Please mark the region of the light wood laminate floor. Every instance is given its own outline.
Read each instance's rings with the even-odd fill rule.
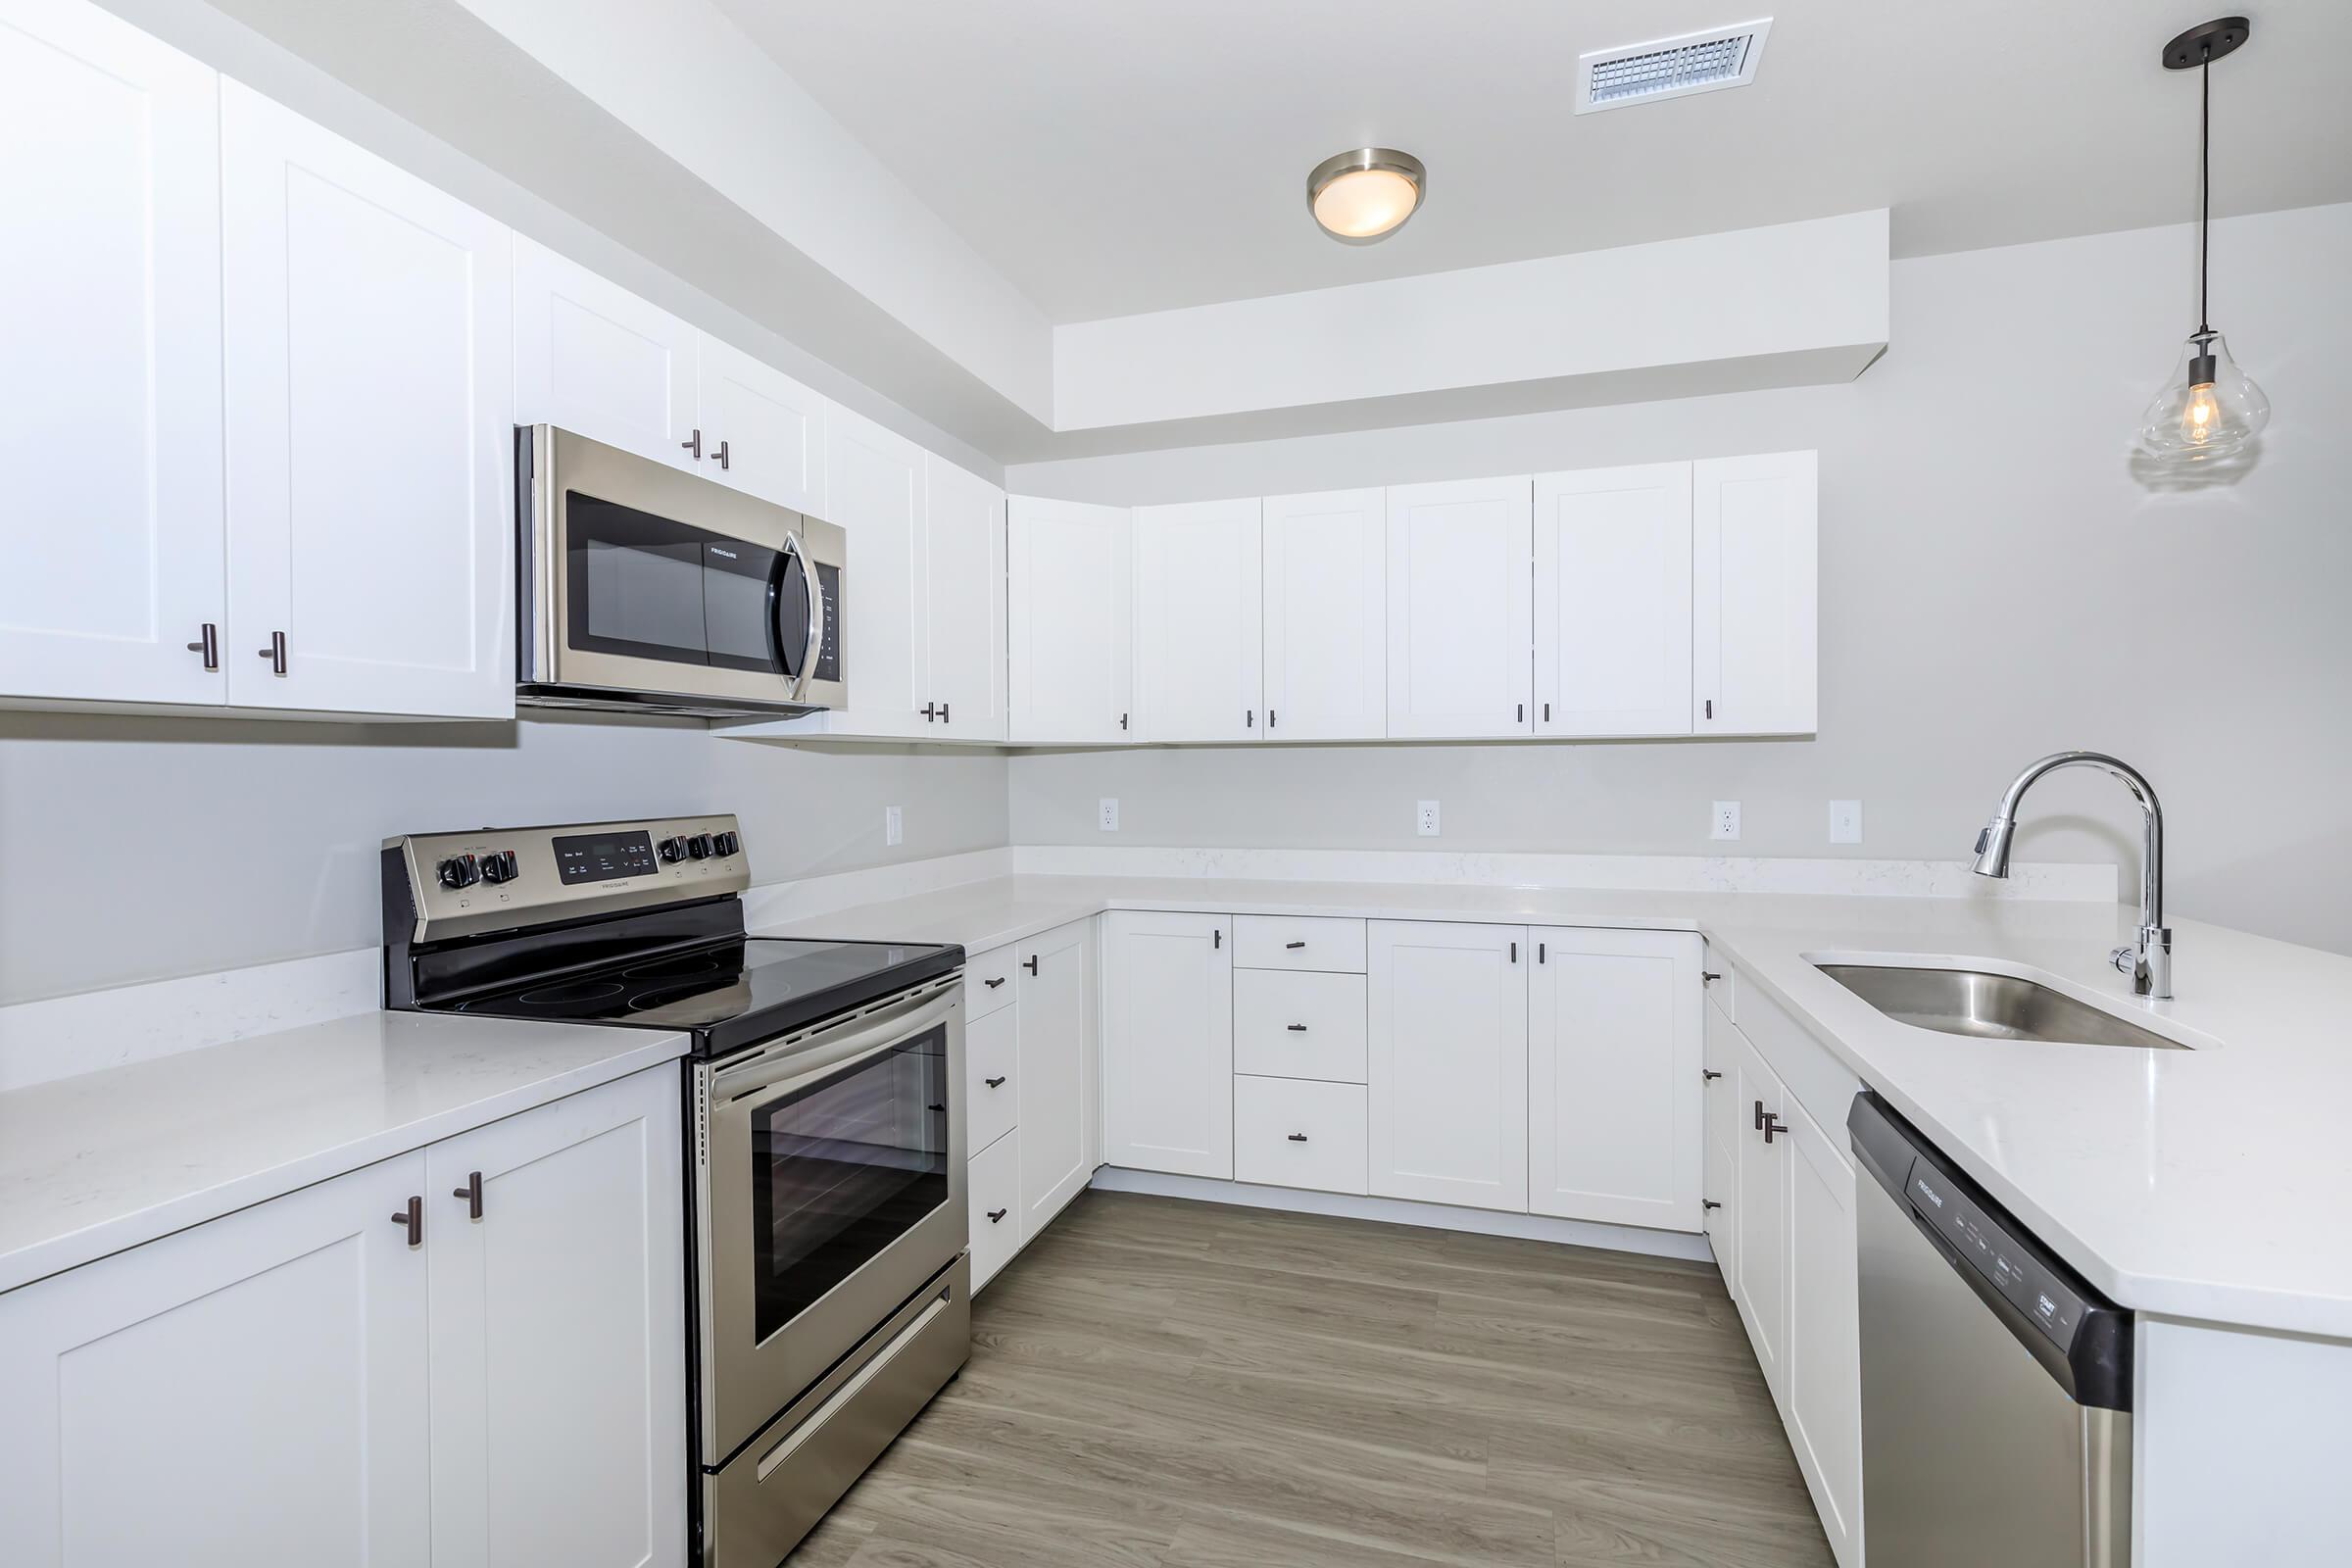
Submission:
[[[972,1360],[792,1557],[795,1568],[1397,1568],[1412,1564],[1529,1565],[1673,1564],[1725,1568],[1822,1568],[1832,1560],[1763,1380],[1712,1266],[1516,1241],[1118,1194],[1087,1193],[975,1299]]]

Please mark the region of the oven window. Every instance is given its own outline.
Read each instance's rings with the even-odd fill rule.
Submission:
[[[949,1194],[949,1094],[945,1026],[940,1026],[752,1113],[756,1336],[761,1343],[947,1201]]]

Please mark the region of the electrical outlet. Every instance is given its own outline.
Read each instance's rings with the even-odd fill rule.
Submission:
[[[1115,798],[1100,798],[1099,803],[1099,829],[1103,832],[1115,832],[1119,830],[1119,801]]]
[[[904,830],[902,808],[895,805],[885,807],[885,832],[886,846],[897,846],[903,844]]]
[[[1440,832],[1440,803],[1436,801],[1420,801],[1417,806],[1416,828],[1419,836],[1438,836]]]
[[[1829,841],[1834,844],[1858,844],[1862,842],[1862,803],[1854,800],[1829,802]]]
[[[1710,835],[1712,839],[1737,841],[1740,838],[1740,802],[1713,802],[1710,823]]]

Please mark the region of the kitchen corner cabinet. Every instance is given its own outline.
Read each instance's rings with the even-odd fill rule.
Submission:
[[[1103,917],[1104,1015],[1102,1157],[1111,1165],[1219,1179],[1233,1177],[1233,947],[1231,922],[1222,914],[1113,911]]]
[[[1262,655],[1260,502],[1250,499],[1135,508],[1132,514],[1134,564],[1134,736],[1144,742],[1244,742],[1265,735]]]
[[[1387,734],[1388,612],[1386,492],[1376,488],[1265,498],[1262,507],[1263,684],[1266,739],[1303,741],[1379,739]]]
[[[1699,1231],[1702,1148],[1700,938],[1685,932],[1539,928],[1529,930],[1536,961],[1528,973],[1529,1211],[1533,1213],[1690,1232]]]
[[[1818,498],[1817,454],[1809,451],[1699,462],[1692,466],[1693,622],[1692,728],[1700,734],[1809,734],[1818,730]]]
[[[1132,518],[1126,509],[1014,496],[1007,502],[1008,740],[1022,744],[1110,744],[1136,739],[1132,726]]]
[[[1539,475],[1534,482],[1535,734],[1589,737],[1688,735],[1692,731],[1692,465],[1674,463]]]
[[[1534,956],[1521,927],[1433,922],[1373,921],[1367,927],[1368,1189],[1372,1195],[1520,1212],[1528,1209],[1528,970]]]
[[[1506,737],[1532,734],[1532,527],[1530,479],[1521,477],[1446,482],[1392,488],[1388,491],[1388,736],[1395,739]]]
[[[682,1566],[686,1546],[679,1101],[675,1066],[662,1066],[374,1164],[0,1296],[0,1560],[21,1568],[149,1561],[197,1568],[363,1560],[381,1568],[503,1561]],[[452,1194],[482,1171],[483,1218]],[[422,1205],[418,1244],[400,1221],[413,1198]]]

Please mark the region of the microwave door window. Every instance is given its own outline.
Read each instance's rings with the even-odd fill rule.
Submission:
[[[763,673],[775,673],[783,667],[775,631],[779,552],[730,539],[705,544],[703,551],[703,592],[708,640],[711,664]]]
[[[706,623],[702,533],[576,491],[567,496],[568,643],[576,649],[701,665],[710,662]]]

